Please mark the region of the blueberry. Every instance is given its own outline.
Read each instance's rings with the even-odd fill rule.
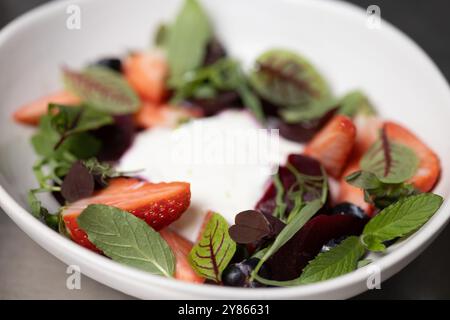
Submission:
[[[331,214],[334,215],[350,215],[357,218],[362,219],[367,219],[368,217],[365,211],[361,208],[360,207],[348,202],[344,202],[337,205],[333,208],[332,209]]]
[[[257,281],[249,281],[252,272],[257,265],[260,259],[255,258],[251,258],[239,263],[230,264],[224,271],[222,275],[222,281],[225,286],[244,287],[260,287],[265,286]],[[269,274],[267,267],[263,265],[260,270],[258,274],[264,278],[268,278]]]
[[[332,249],[341,243],[347,237],[341,237],[337,239],[332,239],[327,242],[327,243],[323,245],[320,251],[321,253],[330,251]]]
[[[105,67],[117,72],[122,73],[122,63],[120,59],[116,58],[104,58],[99,60],[94,64],[96,65]]]

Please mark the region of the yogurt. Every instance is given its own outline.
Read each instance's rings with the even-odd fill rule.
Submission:
[[[145,131],[138,135],[133,145],[121,159],[120,170],[143,170],[138,174],[152,182],[184,181],[191,183],[191,206],[176,223],[171,226],[188,239],[195,240],[205,214],[210,210],[220,213],[232,224],[237,213],[253,208],[265,190],[272,174],[276,173],[278,164],[283,164],[290,153],[301,153],[302,145],[279,137],[277,130],[263,129],[247,111],[230,110],[213,117],[194,120],[175,129],[169,128],[156,128]]]

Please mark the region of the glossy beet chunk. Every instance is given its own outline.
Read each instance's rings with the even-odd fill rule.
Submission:
[[[124,153],[130,148],[134,140],[136,131],[132,115],[122,115],[114,117],[114,124],[106,126],[94,131],[93,133],[102,143],[102,147],[98,156],[99,161],[118,161]]]
[[[295,279],[300,276],[301,272],[308,262],[314,258],[319,253],[323,246],[331,240],[352,235],[359,235],[362,231],[368,219],[361,219],[351,215],[329,215],[321,214],[314,217],[309,221],[282,247],[267,261],[267,265],[271,271],[272,279],[282,281]]]
[[[299,173],[311,176],[322,176],[322,173],[320,163],[316,160],[307,156],[296,154],[291,154],[288,158],[288,163],[295,167]],[[255,209],[260,211],[267,215],[272,215],[276,207],[276,189],[273,181],[266,190],[263,196],[256,205]],[[285,166],[280,166],[278,173],[285,190],[289,190],[293,186],[296,181],[295,177],[289,169]],[[292,200],[285,197],[284,201],[287,203],[287,213],[293,208],[294,204]],[[304,193],[304,200],[311,201],[317,197],[309,193]]]
[[[368,216],[364,210],[358,206],[354,204],[348,202],[344,202],[339,204],[332,208],[331,213],[333,215],[337,214],[338,215],[348,215],[353,216],[360,219],[368,219]]]

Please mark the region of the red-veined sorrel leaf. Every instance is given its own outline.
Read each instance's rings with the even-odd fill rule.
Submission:
[[[65,69],[63,71],[63,78],[67,89],[79,97],[85,103],[91,107],[100,111],[106,112],[110,114],[123,114],[134,113],[138,108],[140,104],[139,98],[133,90],[123,78],[120,74],[104,67],[95,66],[87,68],[81,72]]]
[[[401,183],[411,178],[417,170],[419,162],[417,155],[411,149],[406,146],[389,140],[383,128],[380,137],[365,154],[360,163],[362,169],[375,174],[380,181],[384,183]]]
[[[263,54],[257,59],[255,69],[250,76],[251,83],[260,95],[269,101],[277,105],[285,107],[300,107],[309,105],[316,101],[327,99],[330,97],[330,90],[326,82],[312,65],[302,57],[292,52],[283,50],[275,49],[267,52]]]
[[[224,218],[218,213],[213,213],[206,226],[205,227],[200,240],[192,249],[189,255],[189,260],[192,267],[199,275],[219,283],[221,282],[221,277],[222,273],[235,253],[236,248],[236,244],[230,237],[228,233],[228,224]]]

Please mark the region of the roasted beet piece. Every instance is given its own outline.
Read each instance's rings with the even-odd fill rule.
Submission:
[[[288,162],[295,167],[298,171],[300,173],[311,176],[322,176],[322,173],[320,163],[316,160],[307,156],[296,154],[291,154],[288,158]],[[268,215],[272,215],[276,206],[276,189],[273,181],[266,190],[263,196],[256,205],[255,209],[260,211]],[[296,181],[295,177],[289,169],[285,166],[281,166],[278,173],[285,190],[286,191],[290,189]],[[287,198],[285,193],[285,198],[284,200],[287,204],[287,213],[293,208],[294,204],[292,200]],[[303,196],[305,201],[311,201],[317,197],[311,193],[305,192]],[[326,204],[324,208],[328,207]]]
[[[220,91],[214,98],[206,99],[195,99],[187,100],[188,104],[198,107],[203,111],[203,115],[206,117],[212,116],[218,113],[227,109],[238,109],[243,108],[240,98],[239,94],[235,91]]]
[[[271,271],[272,279],[282,281],[291,280],[299,277],[303,269],[311,259],[312,259],[319,253],[323,246],[331,240],[352,235],[359,235],[362,231],[365,225],[368,220],[349,215],[327,215],[321,214],[314,217],[309,221],[282,247],[269,259],[266,263]]]
[[[206,51],[203,63],[204,67],[205,66],[213,64],[222,58],[226,57],[227,54],[225,48],[217,38],[212,38],[208,43],[206,49]]]
[[[285,122],[279,118],[273,117],[269,119],[269,126],[272,128],[278,129],[281,136],[289,140],[298,142],[303,143],[309,141],[332,117],[335,113],[336,109],[332,109],[326,113],[321,117],[313,120],[303,121],[296,123],[289,124]]]
[[[98,156],[97,157],[99,161],[118,161],[133,143],[136,131],[132,115],[122,115],[114,117],[114,124],[103,127],[97,130],[93,131],[94,136],[102,141],[102,147]]]

